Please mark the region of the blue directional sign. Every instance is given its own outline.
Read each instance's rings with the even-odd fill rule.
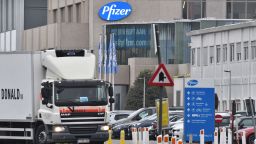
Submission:
[[[184,132],[185,140],[189,142],[189,135],[193,135],[193,141],[196,142],[200,141],[200,130],[204,128],[205,141],[209,142],[214,140],[214,129],[215,129],[214,125],[215,119],[214,121],[215,115],[215,107],[214,100],[215,102],[214,91],[213,82],[208,80],[199,80],[191,79],[189,80],[188,80],[185,87],[184,98],[184,106],[185,110],[184,115]]]

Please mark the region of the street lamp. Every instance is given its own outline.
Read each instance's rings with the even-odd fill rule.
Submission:
[[[233,110],[232,109],[232,105],[231,94],[231,70],[225,70],[223,71],[229,73],[229,111]]]
[[[232,135],[231,139],[232,139],[231,143],[233,144],[234,136],[233,138],[234,132],[234,117],[232,113],[232,107],[231,92],[231,70],[225,70],[223,71],[229,73],[229,110],[231,114],[231,127]]]
[[[143,79],[144,84],[142,85],[144,86],[143,89],[143,108],[147,107],[145,105],[145,90],[146,86],[145,81],[145,77],[141,78],[137,78],[139,79]]]

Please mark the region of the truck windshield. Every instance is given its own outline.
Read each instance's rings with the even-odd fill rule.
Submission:
[[[58,106],[83,106],[102,105],[106,105],[107,103],[107,95],[105,86],[101,85],[97,86],[91,87],[56,87],[55,90],[55,105]]]

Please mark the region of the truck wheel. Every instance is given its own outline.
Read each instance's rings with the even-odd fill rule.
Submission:
[[[37,128],[35,136],[35,140],[36,144],[46,144],[47,142],[47,136],[44,125],[41,125]]]

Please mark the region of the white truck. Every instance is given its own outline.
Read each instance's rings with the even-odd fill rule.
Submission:
[[[108,138],[108,117],[109,113],[108,102],[113,103],[113,89],[110,83],[102,80],[95,79],[95,55],[85,50],[47,50],[38,52],[6,52],[0,53],[0,88],[1,92],[0,103],[0,143],[10,143],[10,141],[24,141],[36,144],[40,144],[62,142],[89,143],[104,143]]]

